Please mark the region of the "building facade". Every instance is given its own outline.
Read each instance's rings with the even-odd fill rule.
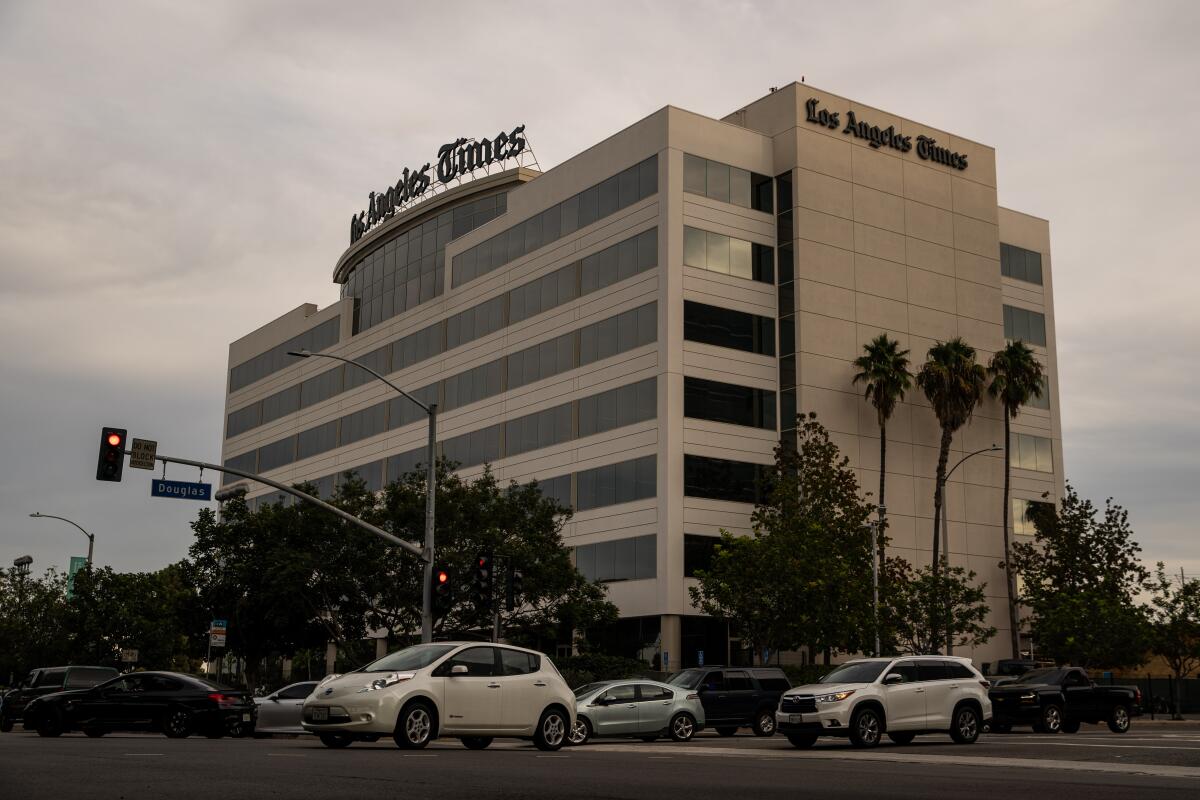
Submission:
[[[910,350],[915,371],[934,342],[962,335],[985,360],[1009,338],[1027,341],[1047,368],[1047,393],[1013,421],[1013,507],[1061,497],[1063,476],[1048,222],[998,206],[994,148],[801,84],[791,84],[719,120],[667,106],[544,173],[517,166],[410,200],[408,172],[376,213],[355,217],[351,244],[333,268],[342,299],[326,307],[302,305],[230,345],[224,463],[287,482],[313,481],[330,494],[340,474],[353,469],[377,489],[424,460],[425,414],[364,372],[326,359],[294,359],[285,352],[303,348],[360,360],[439,408],[439,450],[470,477],[489,464],[502,482],[534,480],[576,511],[563,533],[583,574],[606,583],[622,617],[613,641],[631,655],[660,654],[669,668],[730,658],[724,626],[697,614],[687,592],[720,530],[749,534],[758,476],[800,412],[815,411],[870,492],[878,485],[878,430],[875,415],[851,380],[864,343],[884,331]],[[973,457],[954,473],[947,486],[949,558],[986,580],[998,636],[972,656],[985,661],[1008,655],[1001,524],[1003,453]],[[893,552],[918,565],[929,560],[939,427],[924,397],[914,387],[889,424],[887,503]],[[951,461],[1003,440],[1003,412],[989,399],[954,439]],[[250,502],[277,501],[266,486],[254,486]],[[1019,512],[1012,524],[1016,538],[1032,533]]]

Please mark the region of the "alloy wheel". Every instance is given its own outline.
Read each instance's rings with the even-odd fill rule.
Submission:
[[[679,741],[687,741],[694,735],[694,726],[691,718],[684,714],[680,714],[675,719],[673,723],[673,729],[674,737]]]
[[[569,741],[571,745],[580,745],[586,742],[588,736],[587,723],[581,718],[577,718],[571,730]]]
[[[880,723],[878,718],[872,711],[864,711],[859,716],[857,722],[857,730],[858,738],[865,746],[872,746],[878,743],[880,739]]]
[[[1114,709],[1112,716],[1112,726],[1114,731],[1123,732],[1130,726],[1130,720],[1128,712],[1124,706],[1119,706]]]
[[[959,735],[962,740],[967,741],[973,740],[977,736],[978,728],[978,720],[976,714],[971,709],[964,709],[959,712],[957,723]]]
[[[1061,728],[1062,720],[1061,713],[1057,706],[1049,706],[1044,710],[1043,717],[1043,725],[1047,733],[1058,733]]]
[[[428,712],[422,707],[418,707],[411,710],[405,719],[405,736],[412,745],[420,745],[426,741],[430,735],[432,726]]]
[[[552,747],[557,747],[563,742],[566,732],[563,718],[557,713],[547,714],[542,723],[542,737],[546,744]]]

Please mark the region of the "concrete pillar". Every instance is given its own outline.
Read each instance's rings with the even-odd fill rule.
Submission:
[[[335,671],[337,652],[337,645],[333,642],[327,643],[325,668],[326,674],[331,674]]]
[[[681,617],[677,615],[660,615],[661,652],[662,658],[662,672],[672,672],[678,670],[682,662],[681,625]]]
[[[388,640],[386,636],[385,637],[376,638],[376,659],[380,659],[387,655],[388,651]]]
[[[285,683],[291,681],[293,665],[291,658],[283,658],[281,666],[282,678]]]

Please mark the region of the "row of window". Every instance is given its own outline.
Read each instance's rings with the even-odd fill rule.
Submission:
[[[1008,277],[1040,285],[1043,285],[1042,258],[1039,252],[1028,250],[1011,244],[1001,243],[1000,248],[1002,276]]]
[[[741,278],[774,284],[774,253],[771,247],[713,232],[684,226],[684,265]]]
[[[657,330],[656,303],[651,303],[594,323],[520,352],[471,369],[411,393],[426,405],[436,403],[443,412],[498,395],[527,383],[556,375],[655,341]],[[277,468],[424,419],[425,412],[406,398],[395,397],[259,448],[258,472]],[[461,449],[446,456],[464,463],[476,464],[494,460],[493,446],[499,447],[499,440],[477,431],[458,445]],[[549,430],[540,422],[528,430],[510,421],[509,440],[512,454],[546,446],[540,443]],[[597,407],[597,419],[603,421],[611,414],[616,419],[632,412],[627,407],[619,410],[610,406],[618,399],[603,393],[583,400]],[[585,422],[585,427],[593,425],[590,416]],[[590,430],[580,435],[589,435],[600,430]],[[559,419],[557,426],[569,424]]]
[[[385,375],[399,371],[610,285],[624,278],[657,267],[657,228],[652,228],[564,267],[360,356],[356,360]],[[227,419],[226,438],[232,437],[328,399],[375,378],[355,366],[339,364],[331,369],[229,414]]]
[[[1047,342],[1044,314],[1015,306],[1003,305],[1003,321],[1005,338],[1009,340],[1020,340],[1030,344],[1046,346]]]
[[[1034,508],[1051,506],[1054,504],[1038,501],[1034,501],[1017,498],[1011,498],[1011,518],[1014,535],[1032,536],[1036,534],[1036,528],[1030,515]]]
[[[456,256],[453,260],[452,284],[455,288],[497,269],[504,265],[657,193],[658,169],[655,155],[506,230]]]
[[[755,503],[766,498],[772,467],[768,465],[705,457],[685,453],[684,460],[684,496],[736,502]]]
[[[1052,443],[1049,438],[1023,433],[1012,433],[1010,440],[1011,462],[1013,467],[1021,469],[1043,472],[1054,472]]]
[[[776,395],[774,391],[754,388],[691,377],[684,377],[684,416],[692,418],[765,429],[774,431],[776,427]]]
[[[652,579],[657,576],[657,536],[652,534],[574,547],[574,562],[577,569],[588,581],[601,581],[605,582],[629,580]]]
[[[236,391],[295,363],[296,358],[287,355],[288,351],[308,350],[314,352],[325,350],[338,342],[340,335],[340,317],[335,317],[300,334],[293,338],[230,369],[230,391]]]
[[[686,300],[684,306],[684,339],[768,356],[775,355],[775,324],[774,319]]]
[[[740,206],[773,214],[771,178],[719,162],[685,153],[684,158],[684,191]]]

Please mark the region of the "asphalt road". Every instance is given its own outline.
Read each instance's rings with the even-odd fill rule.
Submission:
[[[922,737],[907,747],[888,745],[862,752],[833,740],[799,752],[782,738],[718,737],[705,733],[689,744],[603,741],[550,754],[518,741],[498,741],[484,752],[467,751],[454,741],[439,741],[423,751],[401,752],[388,741],[331,751],[308,737],[257,740],[170,740],[158,735],[111,734],[99,740],[73,734],[50,740],[19,732],[0,735],[0,796],[25,800],[86,798],[231,800],[244,797],[367,798],[654,798],[857,798],[1004,797],[1102,800],[1106,798],[1200,797],[1200,726],[1137,726],[1124,737],[1088,727],[1078,735],[985,735],[975,746],[957,746],[940,736]]]

